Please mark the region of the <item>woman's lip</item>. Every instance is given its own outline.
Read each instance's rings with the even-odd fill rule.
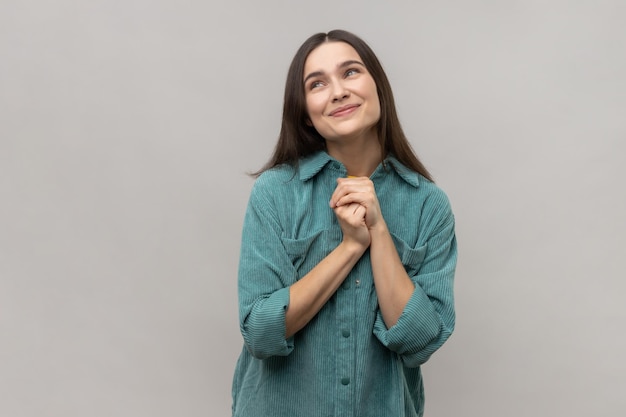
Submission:
[[[353,110],[359,107],[360,106],[356,104],[353,104],[349,105],[343,106],[334,110],[329,113],[330,116],[340,116],[351,113]]]

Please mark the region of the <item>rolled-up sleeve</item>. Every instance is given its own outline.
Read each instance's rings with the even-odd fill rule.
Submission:
[[[374,326],[374,333],[381,343],[391,350],[399,354],[405,366],[416,367],[426,362],[430,357],[449,337],[454,329],[455,319],[453,288],[457,256],[456,238],[454,228],[454,218],[446,198],[439,210],[441,214],[424,247],[425,251],[424,257],[418,268],[412,270],[410,266],[405,265],[407,272],[415,285],[415,289],[402,314],[395,325],[388,329],[383,321],[382,314],[378,311]]]
[[[285,313],[289,303],[289,286],[296,280],[296,271],[284,249],[280,237],[281,229],[270,201],[264,192],[261,184],[257,182],[253,188],[245,215],[242,236],[241,251],[238,274],[238,288],[240,327],[247,349],[254,357],[262,359],[272,356],[287,356],[293,349],[293,338],[286,339]]]

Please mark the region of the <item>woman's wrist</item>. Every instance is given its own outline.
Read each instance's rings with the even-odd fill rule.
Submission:
[[[383,235],[389,234],[389,232],[386,223],[383,219],[378,220],[376,224],[368,228],[369,233],[370,231],[370,236],[372,240],[376,237]]]
[[[359,241],[352,239],[343,239],[339,246],[340,247],[349,254],[358,258],[360,258],[364,252],[365,252],[369,245]]]

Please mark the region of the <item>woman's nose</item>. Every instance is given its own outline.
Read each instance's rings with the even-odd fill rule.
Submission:
[[[340,82],[338,82],[334,84],[333,88],[333,92],[332,101],[334,102],[342,100],[350,96],[349,90]]]

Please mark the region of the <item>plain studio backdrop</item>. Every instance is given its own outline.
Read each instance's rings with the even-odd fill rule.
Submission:
[[[230,416],[232,372],[242,345],[237,316],[236,279],[242,220],[253,180],[244,173],[257,169],[267,160],[278,136],[286,70],[298,46],[311,34],[342,27],[363,37],[380,57],[393,86],[401,121],[414,147],[451,200],[456,215],[460,257],[456,277],[457,330],[447,344],[424,366],[428,417],[626,416],[626,301],[626,3],[622,1],[582,0],[329,2],[157,0],[0,1],[0,415],[8,417],[89,416]]]

